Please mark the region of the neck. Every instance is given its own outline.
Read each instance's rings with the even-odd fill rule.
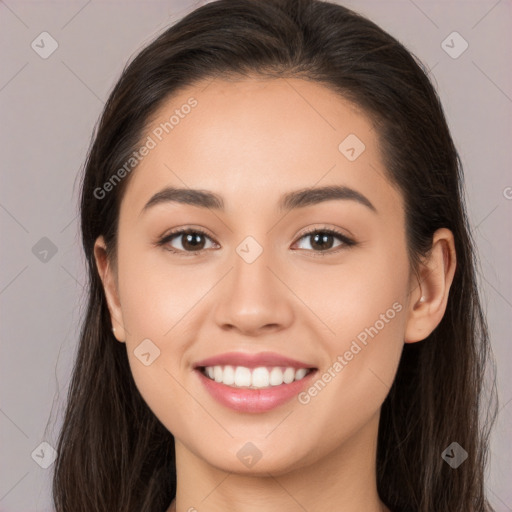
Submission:
[[[242,474],[222,470],[195,456],[176,439],[177,490],[176,499],[167,512],[207,511],[212,512],[276,512],[284,510],[307,510],[311,512],[330,510],[342,510],[346,512],[390,512],[378,497],[376,481],[376,443],[379,417],[378,413],[369,423],[357,432],[356,436],[346,440],[335,450],[307,465],[298,465],[292,470]]]

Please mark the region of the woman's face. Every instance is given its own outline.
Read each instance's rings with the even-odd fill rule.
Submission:
[[[380,409],[394,379],[404,341],[412,279],[407,255],[403,198],[387,179],[372,121],[337,94],[319,84],[296,79],[247,79],[239,81],[206,81],[183,90],[163,105],[143,137],[138,166],[132,173],[121,204],[118,237],[117,282],[118,299],[109,300],[118,339],[125,342],[136,386],[153,412],[175,437],[179,447],[215,467],[228,471],[277,474],[312,463],[334,452],[340,454],[359,449],[376,436]],[[179,196],[163,192],[167,187],[182,190]],[[167,237],[171,232],[187,229],[192,233]],[[191,189],[204,192],[200,202]]]

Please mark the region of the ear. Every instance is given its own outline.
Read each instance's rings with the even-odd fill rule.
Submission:
[[[456,257],[453,233],[444,227],[434,233],[431,251],[421,264],[419,271],[419,276],[415,276],[411,283],[411,287],[408,316],[405,334],[405,343],[411,343],[423,340],[429,336],[441,321],[446,309],[450,288],[455,273],[456,263]]]
[[[106,246],[103,236],[101,236],[96,239],[94,247],[94,255],[98,272],[102,282],[111,318],[112,325],[115,330],[114,335],[119,342],[125,342],[126,336],[118,291],[117,280],[107,255]]]

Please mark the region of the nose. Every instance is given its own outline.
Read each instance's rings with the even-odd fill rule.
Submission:
[[[271,250],[263,247],[262,252],[253,260],[260,250],[253,244],[239,246],[238,251],[233,251],[230,263],[232,269],[226,277],[224,284],[219,291],[214,312],[215,321],[220,328],[226,331],[233,330],[247,336],[254,336],[273,331],[277,332],[290,326],[293,321],[294,313],[293,294],[287,286],[287,275],[280,267],[277,259],[272,257]]]

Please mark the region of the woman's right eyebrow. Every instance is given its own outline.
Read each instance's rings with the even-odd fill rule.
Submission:
[[[345,186],[335,185],[321,187],[301,189],[285,193],[280,199],[278,203],[278,208],[279,212],[283,212],[312,205],[331,200],[349,200],[354,201],[368,208],[375,213],[378,213],[375,207],[366,196],[352,188]],[[154,194],[144,206],[139,215],[156,205],[168,202],[175,202],[221,211],[225,211],[225,204],[223,198],[219,195],[211,191],[186,188],[167,187]]]

